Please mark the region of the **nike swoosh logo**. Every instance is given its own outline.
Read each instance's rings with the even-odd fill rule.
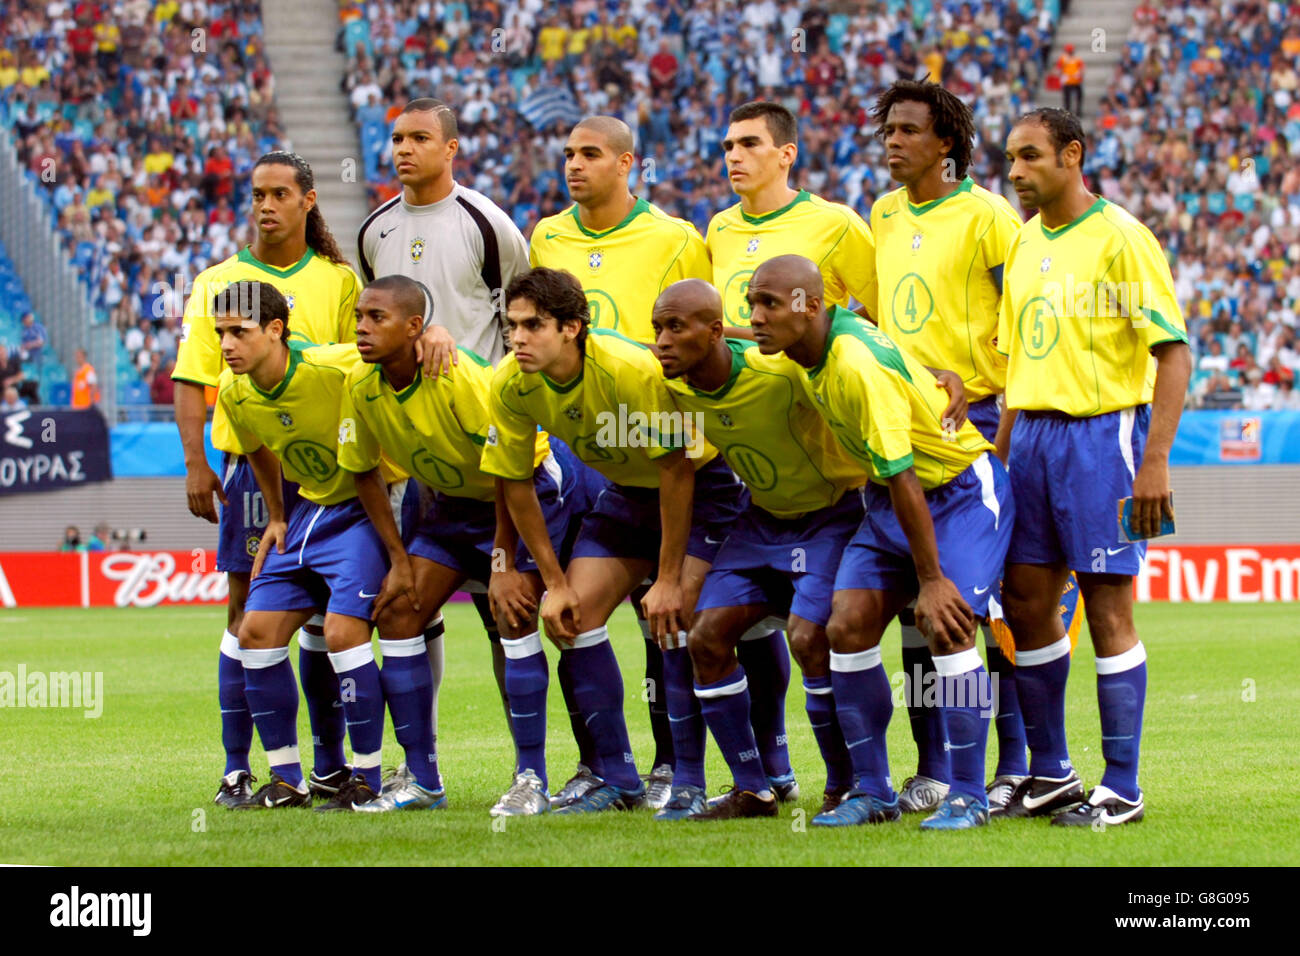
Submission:
[[[533,387],[525,390],[522,390],[517,393],[519,397],[523,397],[536,391],[542,387],[541,385],[537,385]]]
[[[893,210],[895,211],[882,212],[881,218],[888,218],[893,215],[896,214],[897,210]]]
[[[239,399],[235,401],[236,406],[241,405],[250,399],[253,396],[249,396],[242,399]]]
[[[1129,545],[1126,545],[1116,549],[1107,548],[1107,555],[1113,556],[1118,554],[1128,549]]]
[[[381,231],[379,235],[379,239],[383,239],[389,234],[393,232],[398,227],[393,227],[385,231]]]
[[[337,700],[332,702],[332,707],[337,708],[341,708],[343,705],[341,700]]]
[[[545,236],[545,240],[551,240],[562,234],[556,233],[551,233],[547,232]]]
[[[723,231],[728,228],[730,224],[723,224],[716,227],[715,232],[719,232]]]
[[[358,592],[360,599],[368,599],[373,598],[378,596],[378,592],[371,594],[366,594],[363,589]]]
[[[1026,809],[1033,810],[1050,802],[1069,790],[1075,785],[1075,781],[1071,780],[1052,791],[1040,797],[1035,798],[1027,794],[1023,797],[1023,804]]]
[[[974,588],[974,595],[980,595],[990,590],[990,586],[987,586],[983,588]]]
[[[287,802],[293,797],[289,796],[283,796],[272,801],[268,797],[267,804],[268,807],[273,807],[278,806]]]
[[[720,540],[713,539],[706,535],[704,539],[707,544],[719,544],[724,543]]]
[[[382,393],[381,394],[369,395],[364,396],[368,402],[372,402],[382,397]]]

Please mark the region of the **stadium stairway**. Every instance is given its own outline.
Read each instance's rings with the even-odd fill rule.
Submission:
[[[345,73],[345,57],[335,49],[338,19],[336,0],[299,0],[262,5],[267,56],[275,78],[275,99],[283,127],[296,152],[303,156],[314,170],[319,205],[338,244],[355,267],[357,262],[355,240],[367,207],[357,127],[352,120],[349,101],[338,85]]]
[[[1053,69],[1066,44],[1074,44],[1076,54],[1084,60],[1083,122],[1085,130],[1091,130],[1093,121],[1098,115],[1100,102],[1122,57],[1138,0],[1075,0],[1061,20],[1056,31],[1050,62]],[[1061,93],[1044,91],[1038,97],[1041,106],[1059,106]]]

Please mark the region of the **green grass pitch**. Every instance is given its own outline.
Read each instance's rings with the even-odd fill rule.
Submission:
[[[224,613],[212,608],[132,610],[12,610],[0,612],[0,672],[102,671],[104,712],[95,720],[74,709],[0,709],[0,747],[5,769],[0,787],[0,863],[65,865],[660,865],[1287,865],[1300,858],[1300,835],[1293,825],[1292,782],[1300,776],[1294,721],[1300,710],[1300,656],[1296,652],[1296,605],[1145,605],[1136,614],[1152,667],[1141,759],[1148,817],[1142,824],[1100,831],[1052,830],[1044,820],[1004,821],[972,833],[921,833],[913,816],[891,825],[822,833],[805,825],[819,804],[823,773],[806,717],[796,668],[788,702],[790,747],[805,796],[774,820],[661,824],[646,811],[575,818],[521,818],[494,825],[486,812],[510,781],[512,752],[483,634],[471,605],[450,606],[439,740],[450,805],[447,811],[370,816],[319,815],[300,810],[232,813],[210,803],[222,768],[215,686],[215,661]],[[1092,652],[1085,633],[1074,662],[1067,707],[1072,755],[1087,785],[1096,784],[1102,768]],[[633,746],[644,772],[652,755],[641,685],[642,641],[626,605],[610,624],[627,683],[626,707]],[[570,775],[576,757],[558,685],[551,679],[549,732],[551,777],[557,785]],[[911,772],[915,756],[904,711],[890,722],[890,752],[896,785]],[[711,740],[708,767],[710,793],[730,780]],[[896,627],[885,639],[887,671],[901,669]],[[253,773],[266,779],[265,757],[254,743]],[[306,710],[299,708],[304,757],[310,757]],[[398,754],[389,729],[385,758]]]

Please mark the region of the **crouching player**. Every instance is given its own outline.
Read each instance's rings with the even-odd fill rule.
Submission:
[[[586,296],[577,280],[568,273],[539,267],[514,279],[507,291],[507,320],[514,351],[503,360],[493,381],[490,429],[482,460],[484,471],[502,478],[509,515],[535,559],[547,593],[540,612],[549,637],[561,647],[561,667],[570,668],[575,706],[591,731],[601,768],[593,768],[603,783],[556,812],[573,813],[636,807],[646,791],[633,762],[623,712],[623,683],[605,625],[611,613],[647,576],[658,574],[642,603],[653,634],[665,651],[665,688],[674,741],[674,782],[703,786],[705,728],[694,693],[685,635],[696,596],[730,522],[744,506],[745,489],[708,444],[692,434],[688,443],[655,355],[648,348],[607,330],[590,330]],[[577,457],[608,479],[583,522],[566,572],[550,545],[532,477],[534,438],[538,426],[567,443]]]
[[[297,688],[288,660],[288,643],[294,632],[323,607],[329,659],[340,681],[343,710],[353,751],[353,775],[323,808],[349,809],[373,799],[378,793],[384,706],[380,677],[370,645],[370,610],[386,570],[383,546],[357,500],[353,477],[338,468],[335,453],[339,424],[339,401],[348,366],[358,361],[355,345],[304,347],[288,343],[288,306],[274,286],[264,282],[237,282],[217,295],[212,306],[226,369],[218,397],[240,451],[248,456],[270,516],[257,556],[239,638],[245,673],[245,692],[272,771],[271,779],[239,808],[306,806],[312,802],[300,766],[297,742]],[[286,524],[280,470],[300,486],[300,501]]]
[[[361,293],[357,305],[358,350],[364,363],[350,371],[340,414],[339,467],[355,474],[359,497],[385,545],[392,566],[374,606],[387,677],[390,657],[418,653],[425,624],[468,579],[493,585],[492,596],[513,613],[497,615],[506,656],[506,686],[517,756],[514,783],[491,811],[493,815],[534,815],[548,810],[545,746],[548,670],[536,622],[536,608],[543,590],[536,566],[526,552],[516,551],[513,526],[497,521],[495,480],[480,471],[480,460],[488,433],[488,410],[493,368],[474,353],[460,349],[460,362],[433,379],[420,375],[415,349],[423,328],[424,296],[417,281],[396,275],[377,279]],[[588,503],[588,471],[557,441],[552,447],[545,432],[535,432],[531,460],[533,480],[553,549],[564,558]],[[433,493],[417,524],[397,527],[379,468],[381,454],[414,476],[406,494],[418,494],[421,483]],[[416,778],[400,780],[364,809],[377,811],[444,805],[440,781],[426,780],[408,763]],[[394,711],[395,732],[404,746],[403,725],[413,722]]]
[[[695,670],[695,694],[701,700],[704,717],[732,771],[736,785],[723,800],[705,810],[703,792],[679,791],[661,814],[704,819],[776,815],[776,802],[768,792],[771,774],[762,739],[757,736],[760,693],[737,650],[746,631],[772,613],[787,614],[790,645],[804,675],[807,711],[827,769],[824,809],[834,809],[852,785],[852,765],[833,708],[826,628],[839,558],[864,517],[859,488],[867,481],[867,471],[844,451],[805,395],[800,369],[784,357],[761,355],[753,343],[724,339],[722,301],[714,287],[697,280],[684,280],[668,288],[655,303],[653,319],[660,359],[678,408],[700,417],[704,435],[749,488],[752,503],[732,527],[706,578],[688,644]]]
[[[834,826],[894,820],[900,817],[899,799],[891,787],[885,736],[893,705],[879,646],[885,628],[914,597],[917,625],[931,642],[951,757],[952,787],[937,811],[922,822],[925,829],[963,829],[988,823],[984,770],[988,726],[996,707],[992,686],[975,646],[978,619],[987,613],[989,591],[998,583],[1014,518],[1007,474],[988,443],[968,420],[955,433],[943,430],[942,417],[947,400],[932,374],[884,335],[843,309],[824,309],[820,276],[814,263],[800,256],[781,256],[764,263],[754,274],[748,292],[756,338],[763,353],[782,351],[804,369],[811,399],[845,449],[872,471],[865,493],[866,516],[843,555],[837,574],[829,624],[830,666],[837,716],[853,762],[856,783],[840,805],[813,818],[816,825]]]

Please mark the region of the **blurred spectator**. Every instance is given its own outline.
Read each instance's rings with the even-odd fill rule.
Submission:
[[[165,358],[160,365],[150,384],[150,394],[152,405],[172,406],[174,393],[171,374],[175,366],[174,358]]]
[[[1064,47],[1064,54],[1058,58],[1056,65],[1061,78],[1063,98],[1063,109],[1082,117],[1083,82],[1084,78],[1084,64],[1082,58],[1076,55],[1074,45],[1067,43]]]
[[[100,400],[100,391],[95,370],[89,362],[85,350],[78,347],[75,352],[75,370],[72,377],[71,404],[74,409],[87,408],[97,404]]]
[[[34,314],[30,311],[24,313],[21,319],[21,330],[20,351],[24,361],[38,359],[41,352],[48,343],[48,335],[42,322],[37,321]]]
[[[20,395],[16,387],[11,385],[3,387],[3,396],[0,400],[0,412],[9,412],[18,411],[27,408],[28,404]]]
[[[65,530],[64,538],[61,543],[58,550],[61,552],[74,552],[87,550],[82,542],[79,530],[76,526],[67,526]]]
[[[31,404],[39,403],[38,383],[26,377],[18,351],[0,343],[0,389],[6,390],[12,387]]]

